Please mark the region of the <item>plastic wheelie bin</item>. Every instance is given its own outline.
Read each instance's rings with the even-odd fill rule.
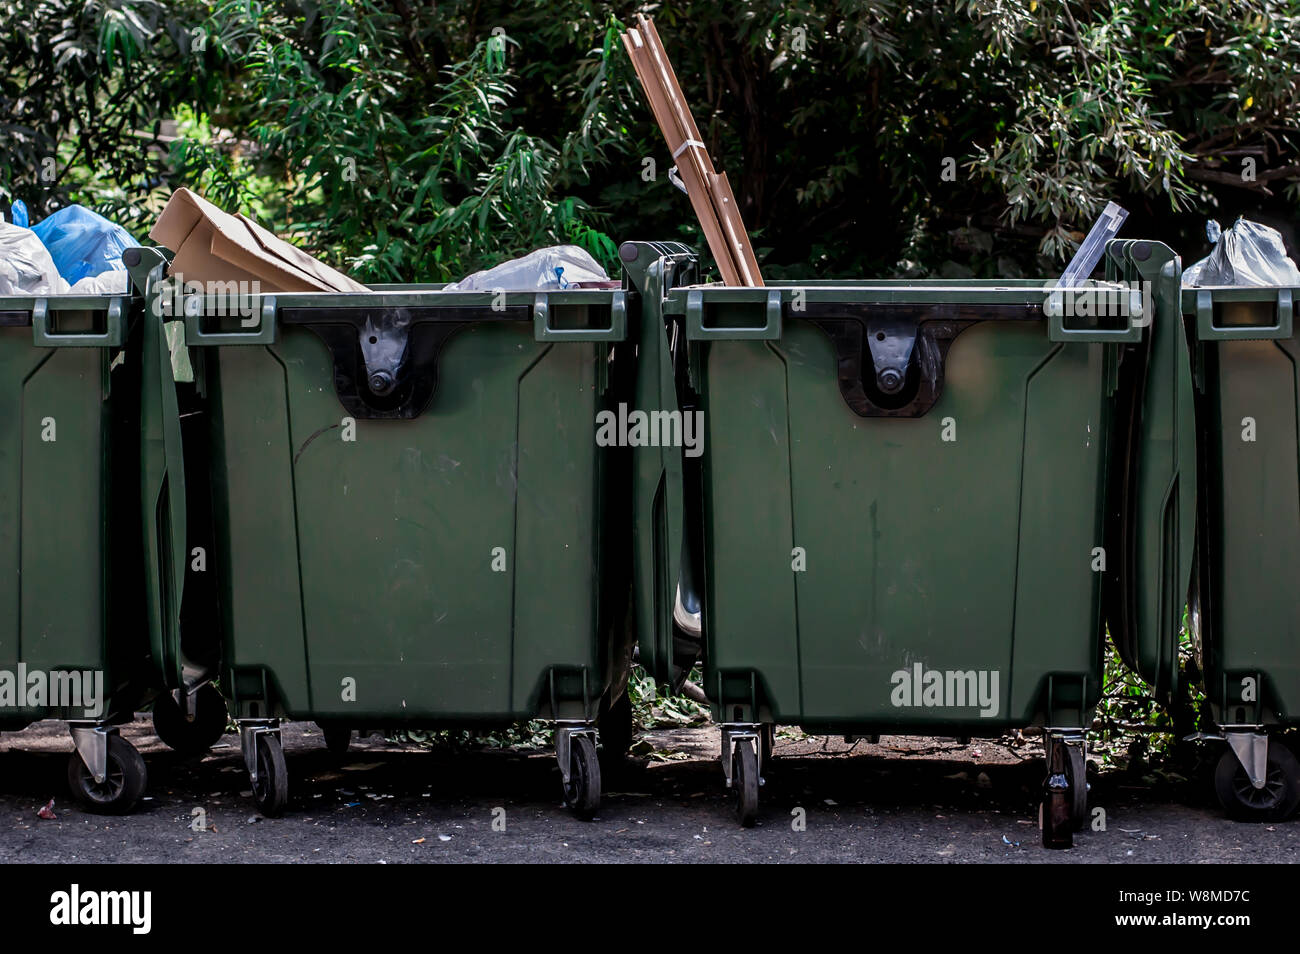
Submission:
[[[1284,741],[1269,736],[1300,723],[1300,595],[1289,572],[1300,565],[1300,364],[1300,344],[1294,323],[1294,304],[1300,297],[1300,287],[1201,287],[1182,289],[1181,304],[1195,348],[1192,376],[1195,386],[1198,501],[1195,575],[1189,613],[1206,698],[1219,734],[1228,742],[1215,771],[1215,789],[1228,814],[1243,820],[1274,821],[1288,817],[1300,802],[1300,765]]]
[[[1127,282],[1140,281],[1149,292],[1153,316],[1148,338],[1151,346],[1137,352],[1120,379],[1121,413],[1114,427],[1116,449],[1113,453],[1107,523],[1108,557],[1106,613],[1110,637],[1124,663],[1147,682],[1157,700],[1174,710],[1176,732],[1192,732],[1176,702],[1181,683],[1179,652],[1181,627],[1193,573],[1197,495],[1195,415],[1191,369],[1191,346],[1180,303],[1181,261],[1167,246],[1146,242],[1112,242],[1107,248],[1107,273]]]
[[[742,823],[753,823],[771,726],[794,723],[815,734],[988,736],[1012,728],[1043,726],[1051,744],[1067,745],[1072,821],[1078,827],[1086,817],[1083,740],[1101,691],[1104,630],[1105,496],[1112,477],[1109,455],[1123,377],[1148,338],[1141,287],[1092,282],[1053,297],[1043,281],[815,281],[746,288],[705,285],[664,290],[661,310],[687,348],[683,404],[702,412],[703,449],[684,483],[702,518],[698,549],[687,552],[702,594],[704,687],[722,731],[722,766]]]
[[[165,343],[143,319],[142,296],[135,293],[111,296],[0,297],[0,571],[0,729],[17,730],[44,718],[66,720],[76,746],[67,770],[71,791],[94,811],[128,812],[147,785],[145,763],[117,729],[154,695],[185,687],[178,674],[168,674],[158,653],[175,593],[160,559],[174,542],[168,487],[171,479],[163,431],[178,424]]]
[[[684,474],[691,474],[694,460],[679,443],[648,439],[633,450],[634,615],[640,663],[656,682],[675,692],[680,689],[701,654],[698,597],[689,572],[690,535],[698,536],[699,515],[687,513],[683,489]],[[676,417],[676,427],[696,408],[679,404],[678,394],[685,394],[685,342],[664,317],[660,303],[668,289],[697,282],[699,269],[695,252],[681,243],[632,241],[623,243],[618,250],[625,272],[641,298],[641,321],[634,326],[638,349],[633,408]]]
[[[579,815],[590,816],[599,805],[598,722],[632,717],[621,701],[630,664],[630,452],[597,442],[598,415],[626,398],[632,352],[627,342],[630,290],[590,289],[549,292],[439,292],[437,286],[378,286],[370,294],[258,294],[190,296],[168,311],[167,251],[153,249],[148,300],[159,300],[160,322],[183,314],[195,384],[181,388],[181,412],[194,426],[183,437],[190,476],[209,471],[210,522],[203,528],[201,493],[190,480],[190,545],[206,553],[221,647],[220,686],[236,719],[257,805],[267,815],[283,811],[289,786],[278,728],[282,719],[315,720],[334,749],[343,749],[351,730],[392,727],[492,727],[542,717],[553,721],[565,800]],[[608,735],[626,738],[628,730],[610,726]]]

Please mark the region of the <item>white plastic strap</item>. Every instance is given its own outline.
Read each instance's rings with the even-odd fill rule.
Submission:
[[[705,148],[705,144],[697,140],[687,139],[672,153],[672,159],[675,160],[688,148],[693,147],[703,149]]]

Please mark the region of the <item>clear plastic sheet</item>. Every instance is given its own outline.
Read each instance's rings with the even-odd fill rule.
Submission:
[[[483,271],[475,272],[458,282],[447,286],[443,291],[494,291],[560,290],[581,283],[609,280],[606,272],[589,253],[577,246],[564,245],[543,248]]]
[[[1089,278],[1104,253],[1106,243],[1116,235],[1128,216],[1128,212],[1113,201],[1108,203],[1100,216],[1090,230],[1059,280],[1058,287],[1067,288],[1078,286]]]
[[[1211,286],[1300,286],[1300,271],[1287,255],[1280,233],[1275,229],[1240,217],[1233,226],[1220,234],[1209,255],[1184,270],[1183,285],[1188,287]],[[1212,221],[1207,226],[1207,233],[1213,241],[1219,225]]]

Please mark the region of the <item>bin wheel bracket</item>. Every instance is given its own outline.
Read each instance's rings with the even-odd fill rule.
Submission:
[[[564,721],[557,723],[555,736],[557,757],[560,766],[565,803],[579,819],[590,820],[599,809],[601,784],[599,760],[597,752],[598,735],[593,723],[580,721]]]
[[[108,738],[119,734],[118,727],[101,723],[77,721],[67,723],[76,751],[96,783],[104,783],[107,774],[108,746]]]
[[[560,768],[562,781],[567,786],[571,781],[573,752],[573,740],[578,737],[589,737],[594,744],[597,740],[597,729],[592,723],[579,721],[571,722],[557,722],[555,733],[555,743],[557,760]]]
[[[1257,729],[1239,730],[1225,728],[1223,736],[1253,786],[1257,790],[1263,789],[1267,781],[1268,769],[1269,735]]]
[[[749,828],[756,822],[758,814],[759,791],[764,783],[762,776],[762,764],[764,725],[749,723],[729,723],[721,725],[722,737],[721,756],[728,787],[733,797],[736,816],[742,827]]]
[[[255,786],[260,782],[258,763],[257,746],[258,737],[265,734],[271,735],[278,740],[280,736],[280,726],[278,720],[241,720],[238,724],[243,758],[251,780]]]
[[[760,760],[758,766],[758,785],[761,786],[766,783],[762,777],[763,766],[761,759],[763,725],[754,723],[723,723],[721,727],[721,760],[727,788],[732,789],[734,782],[734,757],[737,746],[748,743],[753,745]]]

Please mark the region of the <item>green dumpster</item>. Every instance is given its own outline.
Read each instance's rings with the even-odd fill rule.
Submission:
[[[687,347],[684,404],[701,412],[704,441],[685,495],[697,498],[702,527],[698,551],[689,555],[702,582],[705,690],[722,731],[722,766],[743,824],[755,819],[765,749],[773,724],[796,724],[813,733],[871,736],[883,733],[976,736],[1035,725],[1046,729],[1050,745],[1067,745],[1074,825],[1086,818],[1083,740],[1101,691],[1106,571],[1105,498],[1112,476],[1109,454],[1125,369],[1148,344],[1141,287],[1093,282],[1050,297],[1042,280],[781,282],[764,288],[684,287],[664,291],[661,309]]]
[[[1215,773],[1215,790],[1228,813],[1242,820],[1276,821],[1289,816],[1300,802],[1300,766],[1284,742],[1269,735],[1300,723],[1300,655],[1300,595],[1288,572],[1300,564],[1300,364],[1300,343],[1294,323],[1294,306],[1300,287],[1190,287],[1182,290],[1181,307],[1195,344],[1196,435],[1200,493],[1197,519],[1196,568],[1191,615],[1205,693],[1216,725],[1228,744]]]
[[[175,404],[163,384],[165,344],[142,319],[142,298],[136,293],[113,296],[0,297],[0,580],[0,727],[12,732],[41,719],[67,721],[76,746],[67,771],[73,793],[95,811],[128,812],[144,792],[147,771],[139,754],[117,731],[152,696],[188,689],[177,668],[168,673],[157,651],[174,596],[158,557],[174,542],[168,494],[169,470],[163,431],[176,425]]]
[[[1107,525],[1108,560],[1106,614],[1110,637],[1124,663],[1146,681],[1157,699],[1172,708],[1180,688],[1179,641],[1193,567],[1197,492],[1195,419],[1189,337],[1180,306],[1181,262],[1171,250],[1156,243],[1116,241],[1107,246],[1107,274],[1126,282],[1140,281],[1153,306],[1148,348],[1137,353],[1120,378],[1120,412],[1115,423]],[[1175,730],[1191,732],[1192,726],[1178,724]]]
[[[689,502],[683,496],[684,475],[692,474],[693,461],[679,444],[656,439],[652,444],[648,433],[645,444],[634,449],[633,480],[633,605],[640,663],[656,682],[674,692],[680,689],[702,652],[695,588],[689,574],[683,580],[682,569],[689,569],[690,534],[698,535],[699,515],[685,511]],[[638,348],[633,408],[679,416],[696,408],[679,404],[678,393],[685,394],[685,340],[671,336],[672,324],[664,320],[660,303],[667,289],[696,282],[699,264],[693,251],[678,242],[624,242],[618,249],[625,271],[641,297],[641,320],[635,329]]]
[[[630,736],[630,707],[622,702],[631,656],[629,451],[598,441],[599,414],[627,400],[629,303],[635,294],[621,288],[543,292],[440,292],[437,286],[379,286],[371,294],[261,294],[188,296],[169,309],[164,250],[149,250],[155,261],[148,296],[166,319],[183,316],[195,384],[180,389],[188,472],[210,472],[210,521],[199,515],[204,494],[190,481],[190,545],[205,553],[219,627],[221,688],[237,721],[258,807],[269,815],[284,810],[289,785],[278,730],[282,719],[315,720],[334,749],[345,749],[351,730],[393,727],[495,727],[542,717],[553,721],[565,799],[579,815],[590,816],[599,804],[598,720],[607,740]]]

